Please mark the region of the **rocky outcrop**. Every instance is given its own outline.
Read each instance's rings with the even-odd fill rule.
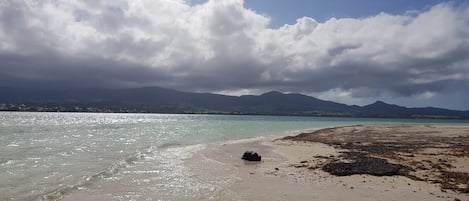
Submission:
[[[255,152],[251,151],[246,151],[243,155],[241,159],[249,161],[261,161],[261,156]]]

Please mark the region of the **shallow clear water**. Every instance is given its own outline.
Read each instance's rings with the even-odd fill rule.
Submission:
[[[376,119],[366,118],[324,118],[314,117],[194,115],[154,114],[105,114],[83,113],[38,113],[0,112],[0,200],[56,200],[68,195],[83,193],[109,192],[96,199],[119,200],[186,200],[208,198],[229,180],[200,180],[184,167],[183,160],[189,158],[194,151],[203,149],[206,143],[234,140],[264,136],[271,136],[291,134],[302,130],[342,125],[398,123],[455,124],[469,124],[467,121],[447,120]],[[113,183],[136,190],[126,194],[112,193]]]

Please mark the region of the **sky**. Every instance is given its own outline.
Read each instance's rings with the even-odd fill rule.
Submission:
[[[246,7],[254,10],[259,13],[269,16],[271,20],[270,27],[279,27],[285,24],[290,24],[300,17],[307,16],[313,18],[319,22],[325,22],[331,18],[363,18],[380,14],[382,12],[395,15],[398,14],[407,14],[431,8],[432,6],[445,1],[439,0],[395,0],[389,1],[377,0],[296,0],[292,1],[278,0],[248,0],[244,2]],[[453,1],[453,3],[461,3],[464,1]],[[203,1],[199,1],[196,3],[205,2]]]
[[[289,93],[302,93],[323,99],[349,104],[366,105],[378,100],[411,107],[423,107],[430,106],[464,110],[469,109],[469,1],[403,0],[386,1],[364,0],[299,0],[295,1],[267,0],[83,0],[2,0],[0,4],[0,86],[35,88],[124,88],[158,86],[186,91],[222,93],[229,95],[258,94],[273,90]]]

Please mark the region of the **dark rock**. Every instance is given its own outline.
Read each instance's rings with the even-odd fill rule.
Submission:
[[[261,161],[261,156],[255,152],[251,151],[246,151],[243,155],[241,159],[249,161]]]

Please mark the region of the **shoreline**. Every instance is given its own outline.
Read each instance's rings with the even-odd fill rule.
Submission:
[[[256,116],[261,117],[265,116],[276,117],[288,117],[321,118],[338,118],[369,119],[382,119],[386,120],[393,119],[414,120],[431,121],[436,121],[435,123],[439,123],[438,121],[459,121],[453,124],[466,124],[465,120],[469,120],[469,117],[456,117],[434,116],[421,116],[417,117],[401,116],[375,116],[371,115],[367,116],[360,116],[328,115],[307,115],[295,114],[257,113],[218,113],[214,113],[180,112],[133,112],[105,111],[101,112],[95,111],[58,111],[54,110],[50,111],[40,111],[18,110],[0,110],[0,113],[40,113],[63,114],[119,114],[142,115],[201,115],[224,116]],[[449,124],[447,123],[440,123],[442,124]]]
[[[431,180],[425,180],[413,178],[408,175],[378,176],[366,174],[354,174],[346,176],[335,176],[321,169],[329,161],[350,160],[343,157],[343,153],[351,150],[330,143],[301,140],[292,140],[296,138],[289,136],[283,138],[271,137],[228,143],[211,144],[204,150],[198,152],[186,163],[196,175],[203,177],[208,174],[225,179],[225,183],[215,194],[215,199],[224,200],[343,200],[430,200],[469,200],[469,194],[454,189],[442,188],[442,184]],[[469,137],[469,127],[465,126],[408,125],[370,125],[368,126],[348,126],[322,129],[298,135],[299,136],[325,131],[335,131],[332,129],[356,129],[360,127],[368,129],[403,129],[413,133],[426,134],[421,129],[426,127],[433,131],[440,130],[452,137],[461,137],[456,134],[463,129],[465,137]],[[262,155],[263,161],[258,163],[254,162],[246,162],[240,159],[241,155],[248,150],[255,151]],[[469,174],[469,157],[464,155],[458,161],[454,161],[454,170]],[[380,157],[394,164],[407,162],[387,159],[384,155],[375,157]],[[442,133],[431,132],[431,136],[436,137]],[[460,131],[448,133],[448,129],[454,131],[455,129]],[[460,186],[461,189],[468,188],[467,186]],[[214,167],[209,166],[214,164],[219,164]],[[431,157],[438,155],[432,153]],[[450,166],[453,161],[448,161]],[[419,157],[413,157],[425,161]]]

